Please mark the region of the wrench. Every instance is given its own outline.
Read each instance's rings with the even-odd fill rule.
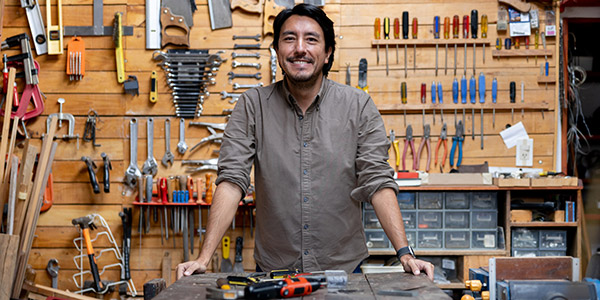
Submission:
[[[254,74],[243,74],[237,73],[237,74],[232,71],[231,70],[228,74],[229,76],[229,80],[232,80],[236,78],[255,78],[259,80],[262,78],[260,71]]]
[[[143,163],[142,174],[146,175],[149,174],[153,176],[156,175],[158,166],[156,160],[153,155],[153,131],[154,133],[153,124],[153,118],[148,118],[147,123],[147,160]]]
[[[234,59],[238,57],[254,57],[258,59],[261,57],[260,53],[240,53],[232,52],[232,58]]]
[[[188,146],[185,141],[185,119],[183,118],[180,119],[179,130],[179,141],[177,145],[178,152],[181,154],[184,154],[188,148]]]
[[[221,94],[221,99],[224,100],[227,98],[233,98],[231,99],[238,98],[242,95],[239,93],[229,93],[225,91],[223,91],[219,94]]]
[[[58,274],[59,268],[60,270],[59,264],[57,259],[52,258],[48,261],[46,269],[52,280],[51,287],[55,289],[57,289],[57,285],[58,281],[57,280]]]
[[[261,63],[242,63],[235,60],[233,61],[232,62],[232,66],[233,68],[242,67],[253,67],[257,69],[260,69],[261,67]]]
[[[233,88],[234,90],[241,89],[247,89],[261,87],[264,85],[261,81],[260,83],[256,84],[241,84],[235,83],[233,84]]]
[[[137,136],[138,134],[137,119],[133,117],[130,121],[130,163],[125,173],[125,184],[131,188],[131,189],[135,189],[137,185],[138,180],[142,175],[137,165]]]
[[[233,35],[232,39],[234,40],[241,39],[252,39],[256,41],[260,41],[261,35],[259,34],[257,34],[253,36],[241,35]]]
[[[165,119],[164,125],[165,131],[165,153],[162,159],[162,163],[165,167],[169,167],[169,164],[173,164],[174,160],[174,156],[170,149],[170,119]]]

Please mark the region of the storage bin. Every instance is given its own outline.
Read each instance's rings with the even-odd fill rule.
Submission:
[[[511,242],[512,248],[533,248],[537,249],[538,247],[539,234],[537,230],[534,229],[532,230],[525,228],[513,228],[511,234],[512,239]]]
[[[414,192],[399,192],[397,195],[397,200],[400,208],[403,209],[416,209],[415,205],[416,193]]]
[[[386,235],[383,230],[365,230],[366,240],[366,244],[369,249],[386,249],[390,248],[390,245],[388,237]]]
[[[461,212],[463,211],[445,211],[444,214],[444,228],[457,229],[468,229],[469,227],[469,212],[467,211]]]
[[[471,193],[469,192],[445,192],[444,199],[445,197],[445,208],[448,209],[469,209],[470,205]]]
[[[376,215],[374,210],[364,209],[363,214],[363,220],[364,228],[367,229],[378,229],[382,228],[380,223]]]
[[[418,195],[419,203],[418,207],[420,208],[418,209],[442,209],[443,197],[443,193],[441,192],[419,192]]]
[[[417,220],[416,212],[414,211],[402,211],[402,216],[404,224],[405,229],[415,229],[416,227]]]
[[[539,230],[539,249],[556,250],[567,250],[567,234],[566,230]]]
[[[442,227],[442,212],[440,211],[418,211],[418,228],[421,229],[441,229]]]
[[[477,249],[495,249],[497,246],[497,230],[490,230],[488,231],[472,231],[472,248]]]
[[[475,209],[495,209],[497,206],[497,192],[473,192],[472,195],[472,208]]]
[[[445,248],[452,249],[463,249],[470,248],[470,231],[445,231]]]
[[[442,248],[442,242],[443,236],[442,231],[418,231],[418,240],[417,247],[420,248]]]
[[[471,228],[479,229],[492,228],[497,228],[497,211],[493,210],[488,211],[471,211]]]

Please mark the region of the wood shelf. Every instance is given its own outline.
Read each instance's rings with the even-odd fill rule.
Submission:
[[[513,49],[509,50],[492,50],[492,57],[533,57],[537,56],[539,57],[552,56],[553,54],[552,50],[536,49]]]
[[[382,39],[375,39],[371,41],[372,46],[399,45],[415,45],[422,46],[449,45],[475,45],[484,45],[482,44],[490,45],[493,41],[490,39],[443,39],[389,39],[388,40]]]
[[[496,249],[492,250],[480,249],[475,250],[471,249],[458,249],[454,250],[450,249],[428,250],[420,249],[415,249],[415,254],[423,256],[464,256],[466,255],[471,256],[486,255],[499,256],[503,256],[507,255],[507,251],[503,249]],[[393,250],[369,250],[369,255],[394,255],[397,253]]]
[[[432,185],[427,185],[407,187],[402,187],[402,191],[481,191],[495,191],[518,190],[520,191],[525,190],[580,190],[584,188],[580,180],[579,186],[567,186],[545,187],[499,187],[494,185],[480,186],[454,186]]]
[[[578,226],[578,222],[511,222],[510,225],[512,227],[576,227]]]
[[[537,82],[540,83],[554,83],[556,82],[554,74],[549,74],[548,76],[544,76],[540,75],[537,77]]]
[[[460,110],[464,109],[469,110],[474,109],[478,111],[482,109],[489,112],[495,109],[497,111],[509,111],[513,108],[515,111],[523,109],[529,111],[535,110],[536,111],[542,110],[551,111],[555,108],[547,102],[527,103],[521,104],[520,102],[511,104],[509,103],[497,103],[495,104],[487,102],[483,104],[477,103],[472,105],[470,102],[466,104],[455,104],[451,103],[445,104],[433,104],[429,103],[425,104],[394,104],[380,105],[376,108],[382,113],[399,113],[412,111],[421,113],[424,108],[425,111],[440,110],[442,109],[448,112],[455,109]]]

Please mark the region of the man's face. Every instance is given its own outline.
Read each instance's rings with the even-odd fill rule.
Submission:
[[[323,31],[317,22],[311,18],[305,16],[293,15],[284,22],[281,29],[278,45],[277,57],[281,67],[289,79],[294,82],[308,82],[322,75],[322,67],[327,63],[332,49],[325,49],[325,39]]]

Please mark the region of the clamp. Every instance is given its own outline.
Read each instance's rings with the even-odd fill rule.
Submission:
[[[49,115],[47,119],[47,130],[46,134],[49,132],[50,128],[51,121],[54,117],[58,119],[58,127],[61,128],[63,120],[68,122],[68,134],[65,134],[61,137],[64,139],[68,139],[77,138],[77,150],[79,150],[79,134],[74,135],[74,130],[75,120],[73,115],[68,113],[62,113],[62,105],[66,100],[63,98],[59,98],[57,102],[59,103],[59,113],[54,113]]]

